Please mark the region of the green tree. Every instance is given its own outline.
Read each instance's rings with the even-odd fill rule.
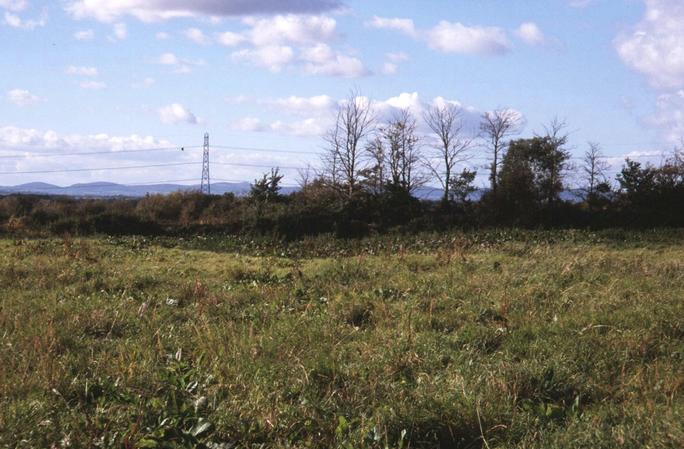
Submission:
[[[276,201],[280,196],[280,184],[283,178],[283,175],[279,173],[279,169],[275,168],[269,173],[264,174],[262,178],[254,181],[251,187],[249,197],[258,203],[268,203]]]

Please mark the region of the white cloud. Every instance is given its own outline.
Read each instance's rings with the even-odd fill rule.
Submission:
[[[218,43],[225,46],[232,47],[239,45],[245,42],[247,39],[243,34],[227,31],[226,32],[218,33],[215,36]]]
[[[148,77],[144,79],[141,82],[133,84],[134,89],[135,88],[149,88],[153,86],[156,82],[155,79],[151,78],[152,77]]]
[[[304,63],[304,71],[309,74],[316,75],[323,75],[336,77],[355,78],[367,75],[370,73],[358,58],[335,51],[325,44],[320,44],[307,48],[302,51],[300,58]]]
[[[306,97],[292,96],[281,98],[260,100],[259,103],[268,107],[299,115],[303,114],[307,115],[313,112],[320,112],[329,111],[333,109],[337,103],[333,98],[327,95],[318,95],[316,96]]]
[[[418,32],[412,19],[400,18],[387,18],[376,16],[371,20],[364,24],[368,27],[379,29],[387,29],[399,31],[409,36],[414,37],[418,37]]]
[[[401,52],[395,53],[385,53],[385,61],[383,64],[381,71],[384,75],[393,75],[398,73],[399,67],[399,63],[404,62],[409,60],[409,56],[405,53]]]
[[[25,10],[28,6],[28,0],[0,0],[0,7],[6,9],[10,11],[17,12]]]
[[[544,34],[541,30],[536,23],[531,22],[527,22],[520,25],[520,27],[516,30],[515,34],[524,42],[530,45],[539,45],[543,44],[546,40]]]
[[[323,135],[327,131],[329,123],[320,118],[309,118],[302,120],[288,123],[280,121],[275,121],[270,125],[270,129],[275,132],[292,135],[300,137],[314,137]]]
[[[66,73],[70,75],[77,76],[94,77],[98,75],[98,69],[94,67],[78,66],[70,66],[66,69]]]
[[[184,34],[186,38],[198,44],[203,45],[207,45],[211,43],[211,41],[209,37],[205,35],[203,31],[197,28],[190,28],[186,30],[185,29]]]
[[[266,130],[266,128],[263,124],[259,118],[251,117],[244,117],[230,124],[231,129],[239,131],[248,132],[262,132]]]
[[[654,114],[646,118],[646,123],[657,128],[662,130],[664,138],[670,142],[680,144],[684,138],[684,90],[680,90],[673,92],[659,95],[656,104],[656,110]]]
[[[389,62],[385,62],[382,67],[381,73],[385,75],[393,75],[397,73],[398,73],[398,65],[394,63]]]
[[[305,137],[321,136],[331,126],[334,120],[334,111],[338,105],[343,105],[347,100],[337,100],[327,95],[320,95],[311,97],[302,97],[294,96],[272,99],[251,99],[247,97],[238,97],[226,99],[231,102],[241,104],[252,102],[278,112],[287,118],[295,114],[303,119],[294,120],[278,119],[274,121],[268,122],[256,117],[245,117],[232,123],[230,128],[242,131],[257,132],[270,132]],[[429,129],[425,126],[421,119],[426,108],[431,105],[441,106],[452,105],[461,111],[465,130],[475,136],[477,133],[482,112],[472,107],[463,106],[459,101],[437,97],[427,101],[423,100],[417,92],[405,92],[396,96],[381,100],[372,100],[366,97],[359,97],[355,100],[362,104],[371,104],[378,121],[382,123],[391,119],[398,111],[408,109],[418,120],[420,132],[430,133]],[[524,116],[517,112],[521,118],[524,122]]]
[[[400,18],[385,18],[376,16],[371,20],[366,22],[366,26],[373,28],[394,30],[418,40],[426,41],[429,47],[445,53],[478,54],[500,54],[508,52],[512,47],[505,30],[499,27],[467,26],[459,22],[442,21],[429,30],[421,30],[417,29],[412,19]]]
[[[385,100],[377,101],[373,102],[373,106],[377,112],[381,120],[389,118],[395,110],[408,110],[418,117],[421,117],[424,106],[417,92],[412,93],[402,93],[395,97],[391,97]]]
[[[83,31],[78,31],[73,34],[74,39],[81,41],[88,41],[94,39],[95,35],[94,31],[92,30],[81,30]]]
[[[66,10],[76,19],[93,18],[105,22],[112,22],[125,15],[129,15],[143,21],[152,21],[165,20],[174,18],[203,16],[216,17],[291,13],[295,14],[318,13],[339,8],[342,4],[340,0],[226,0],[222,1],[212,0],[196,0],[184,2],[177,0],[72,0],[66,6]]]
[[[141,136],[134,134],[130,136],[112,136],[105,133],[86,135],[75,134],[67,135],[61,135],[51,130],[45,131],[9,126],[0,128],[0,147],[21,150],[37,150],[42,149],[59,151],[69,151],[86,148],[96,150],[107,150],[140,149],[170,146],[170,142],[156,139],[150,136]]]
[[[156,39],[159,40],[167,40],[171,37],[170,36],[168,33],[164,32],[157,32],[155,35]]]
[[[336,36],[336,20],[323,16],[279,15],[271,18],[247,18],[242,21],[253,28],[247,33],[252,44],[258,47],[291,44],[314,44],[333,40]]]
[[[261,119],[254,117],[245,117],[235,121],[230,124],[231,129],[244,132],[255,132],[260,133],[267,132],[271,132],[302,137],[311,137],[320,136],[325,133],[329,126],[329,119],[320,116],[315,118],[308,118],[301,120],[289,122],[278,120],[271,123],[264,123]]]
[[[200,66],[205,64],[203,60],[192,61],[179,58],[174,54],[169,52],[163,54],[158,58],[156,62],[161,65],[170,66],[175,67],[175,72],[185,74],[190,73],[195,66]]]
[[[614,41],[619,55],[628,66],[645,75],[653,86],[661,88],[677,88],[684,87],[684,3],[678,0],[644,0],[646,5],[646,12],[644,18],[634,28],[631,33],[621,35]]]
[[[34,105],[40,102],[41,100],[39,97],[32,94],[27,90],[21,89],[13,89],[8,91],[6,96],[8,100],[18,106],[22,107]]]
[[[39,18],[35,19],[23,19],[19,16],[9,11],[5,11],[4,18],[4,23],[8,26],[15,28],[26,30],[33,30],[40,27],[44,27],[47,23],[48,16],[47,15],[47,10],[43,10]]]
[[[173,103],[173,104],[163,107],[158,110],[160,121],[165,124],[198,124],[199,122],[198,118],[191,112],[182,105],[178,103]]]
[[[658,93],[654,113],[644,118],[644,123],[659,130],[665,139],[672,142],[679,141],[684,135],[684,3],[678,0],[643,0],[646,7],[644,17],[629,32],[619,35],[615,40],[616,51],[627,66],[644,75],[648,82]]]
[[[127,38],[128,32],[127,27],[125,23],[118,23],[113,26],[113,35],[112,39],[115,40],[123,40]]]
[[[401,52],[396,52],[394,53],[386,53],[386,59],[392,62],[396,63],[408,61],[410,58],[407,53]]]
[[[418,120],[419,131],[429,135],[430,131],[422,120],[425,111],[428,106],[433,106],[442,107],[448,105],[453,106],[460,111],[463,122],[464,132],[468,133],[474,137],[477,135],[482,111],[470,106],[465,106],[459,101],[438,96],[430,100],[423,100],[417,92],[405,92],[396,96],[383,100],[376,100],[372,102],[373,107],[380,122],[384,122],[390,120],[396,112],[408,109]]]
[[[101,90],[106,88],[107,87],[106,83],[98,81],[84,81],[79,84],[81,88],[89,90]]]
[[[128,165],[154,164],[159,158],[159,152],[118,153],[123,150],[158,148],[175,146],[167,140],[133,134],[118,136],[105,133],[89,134],[65,134],[52,130],[0,126],[0,147],[12,151],[12,153],[26,157],[13,159],[0,159],[0,168],[4,171],[56,170],[73,168],[79,159],[74,157],[45,158],[41,156],[87,151],[104,151],[113,153],[99,156],[90,166],[106,167]],[[158,168],[152,173],[147,169],[113,172],[100,171],[31,176],[20,174],[5,177],[3,183],[7,185],[18,184],[36,180],[68,185],[78,182],[101,181],[108,179],[121,183],[153,181],[157,179],[178,179],[178,167],[168,169]],[[183,162],[193,162],[192,155],[180,152],[176,157]]]
[[[295,58],[294,50],[288,46],[268,46],[252,49],[244,49],[232,53],[232,57],[234,61],[243,62],[247,62],[258,67],[266,68],[275,73],[279,72],[286,66],[293,62]]]
[[[500,54],[508,52],[511,48],[511,44],[504,30],[497,27],[485,27],[477,26],[469,27],[458,22],[454,23],[443,21],[426,33],[427,42],[430,47],[439,51],[447,53],[474,54]]]

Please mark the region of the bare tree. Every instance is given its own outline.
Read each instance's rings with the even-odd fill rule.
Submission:
[[[342,188],[349,200],[357,189],[358,181],[358,174],[361,168],[362,158],[363,142],[372,130],[374,118],[370,101],[365,100],[356,92],[352,92],[347,100],[338,107],[335,123],[325,136],[328,147],[328,151],[323,160],[325,169],[333,186]]]
[[[369,164],[365,169],[361,170],[360,174],[364,179],[364,183],[367,189],[376,195],[380,194],[384,191],[386,179],[386,155],[385,146],[381,137],[377,134],[368,144],[365,151]]]
[[[522,124],[519,114],[513,110],[504,108],[484,113],[481,120],[480,129],[485,140],[486,146],[492,157],[492,162],[490,168],[490,179],[492,192],[496,196],[498,185],[498,172],[503,160],[504,152],[507,144],[506,140],[510,137],[519,133]]]
[[[304,189],[309,186],[312,181],[314,180],[315,176],[315,170],[311,164],[307,164],[305,168],[298,169],[298,176],[297,183],[300,189]]]
[[[443,189],[443,202],[448,203],[450,196],[450,189],[452,177],[457,164],[467,160],[469,151],[472,147],[473,139],[464,136],[463,123],[460,111],[451,104],[429,106],[424,115],[424,120],[435,136],[437,141],[433,147],[435,151],[425,159],[426,167],[440,183]]]
[[[599,144],[594,142],[588,142],[589,148],[584,154],[582,170],[586,187],[587,198],[590,202],[594,197],[598,185],[607,181],[605,174],[609,167],[609,165],[605,160]]]
[[[418,137],[416,132],[417,128],[417,120],[407,108],[396,113],[388,125],[380,130],[382,140],[387,146],[386,156],[388,168],[389,182],[395,187],[401,188],[410,194],[425,182],[424,176],[421,175],[419,168],[421,157]]]
[[[544,126],[545,132],[544,136],[536,135],[546,140],[550,146],[551,150],[545,159],[544,167],[541,167],[543,171],[546,171],[547,185],[545,189],[548,193],[546,199],[549,205],[553,205],[557,198],[557,192],[561,191],[563,187],[563,176],[566,171],[572,169],[572,165],[569,163],[571,156],[569,150],[565,147],[568,141],[569,135],[566,131],[567,127],[567,122],[556,117]]]

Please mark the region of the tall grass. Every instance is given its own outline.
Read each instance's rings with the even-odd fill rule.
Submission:
[[[684,245],[675,238],[657,239],[646,236],[628,243],[608,237],[577,238],[552,234],[484,239],[475,235],[421,237],[412,240],[306,241],[297,244],[188,241],[121,239],[0,240],[0,447],[14,447],[407,448],[683,447],[684,443]]]

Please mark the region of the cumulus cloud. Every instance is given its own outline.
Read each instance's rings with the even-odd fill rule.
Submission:
[[[181,104],[177,103],[173,103],[173,104],[163,107],[158,110],[160,121],[165,124],[199,124],[199,119]]]
[[[43,130],[8,126],[0,128],[0,147],[18,150],[48,150],[71,151],[75,149],[112,150],[139,149],[170,146],[170,142],[156,139],[150,136],[140,136],[135,134],[128,136],[114,136],[104,133],[87,135],[75,134],[63,135],[51,130]]]
[[[98,75],[98,69],[94,67],[80,66],[70,66],[66,68],[66,73],[70,75],[77,76],[94,77]]]
[[[156,82],[155,78],[147,77],[140,82],[134,83],[133,86],[135,88],[149,88],[153,86]]]
[[[94,39],[95,35],[94,31],[92,30],[81,30],[83,31],[78,31],[73,34],[74,39],[81,41],[88,41]]]
[[[36,19],[24,19],[20,17],[20,16],[9,11],[5,11],[4,16],[4,24],[10,27],[26,30],[33,30],[37,28],[44,27],[47,23],[48,16],[47,15],[47,10],[43,10],[40,16]]]
[[[628,33],[622,34],[614,41],[619,55],[628,66],[645,75],[653,86],[661,88],[677,88],[684,87],[684,4],[678,0],[644,0],[646,7],[645,17]]]
[[[678,90],[676,91],[659,95],[657,99],[655,113],[646,119],[647,124],[651,125],[663,130],[663,137],[670,142],[680,144],[684,138],[684,90]]]
[[[222,45],[230,47],[234,47],[244,43],[248,39],[243,34],[227,31],[225,32],[215,34],[216,41]]]
[[[319,95],[308,97],[293,96],[271,99],[259,100],[259,104],[267,106],[271,108],[295,114],[310,114],[314,112],[322,112],[328,110],[332,110],[337,103],[333,98],[327,95]]]
[[[78,159],[74,157],[48,158],[43,157],[57,154],[90,151],[111,151],[111,154],[98,156],[97,161],[90,166],[109,166],[134,165],[148,162],[153,163],[160,155],[155,152],[119,153],[119,151],[167,147],[174,146],[170,141],[149,136],[143,136],[135,134],[118,136],[105,133],[89,134],[65,134],[52,130],[0,126],[0,147],[9,150],[23,158],[0,159],[0,168],[4,171],[53,170],[73,168]],[[176,179],[177,172],[171,169],[159,169],[152,176],[148,170],[136,170],[116,172],[116,182],[140,181],[148,181],[156,179]],[[102,171],[91,172],[42,175],[39,179],[43,181],[64,184],[97,180],[102,181],[108,174]],[[31,180],[24,174],[6,176],[3,183],[8,185],[24,183]],[[179,152],[178,158],[184,161],[192,162],[192,156]]]
[[[418,32],[412,19],[400,18],[388,18],[376,16],[371,20],[364,23],[367,27],[379,29],[387,29],[399,31],[409,36],[414,37],[418,37]]]
[[[515,33],[522,41],[530,45],[539,45],[543,44],[546,40],[544,34],[536,23],[532,22],[526,22],[519,26]]]
[[[0,0],[0,7],[12,11],[17,12],[25,10],[28,6],[28,0]]]
[[[297,14],[305,14],[318,13],[337,9],[342,6],[341,0],[226,0],[222,1],[210,0],[194,0],[190,2],[183,2],[176,0],[75,0],[67,3],[66,10],[74,17],[78,19],[91,18],[105,22],[113,22],[124,16],[129,15],[143,21],[157,21],[175,18],[205,16],[214,17],[284,14],[290,13]]]
[[[316,75],[323,75],[336,77],[355,78],[370,74],[369,70],[365,67],[361,60],[355,57],[335,51],[325,44],[320,44],[307,48],[302,51],[300,58],[304,63],[304,71],[309,74]]]
[[[643,120],[647,124],[660,130],[665,138],[671,141],[678,141],[684,134],[684,4],[677,0],[643,0],[646,8],[643,18],[628,32],[619,35],[615,40],[616,51],[627,66],[643,75],[658,94],[654,113]]]
[[[106,83],[98,81],[84,81],[79,84],[80,87],[84,89],[91,90],[101,90],[106,88],[107,87]]]
[[[385,62],[382,67],[381,73],[385,75],[393,75],[397,73],[399,68],[397,64],[390,62]]]
[[[249,50],[243,50],[233,53],[233,60],[238,61],[245,61],[257,66],[266,68],[273,72],[280,72],[286,67],[300,70],[305,74],[315,76],[323,76],[347,78],[358,78],[372,74],[360,59],[354,56],[345,54],[335,50],[324,44],[311,47],[302,49],[298,56],[291,47],[266,47]]]
[[[6,96],[8,100],[18,106],[23,107],[34,105],[41,101],[40,97],[34,95],[27,90],[21,89],[13,89],[7,92]]]
[[[467,26],[457,22],[442,21],[437,25],[428,31],[426,35],[428,45],[432,48],[445,53],[476,54],[500,54],[508,52],[512,47],[506,33],[503,29],[497,27]]]
[[[247,117],[237,121],[232,124],[233,129],[256,132],[271,132],[304,137],[321,136],[332,124],[337,106],[345,104],[347,99],[338,100],[326,95],[319,95],[310,97],[303,97],[293,96],[280,98],[251,100],[244,97],[240,97],[230,100],[238,103],[252,102],[288,116],[299,115],[302,119],[291,121],[279,119],[269,123],[254,117]],[[386,122],[393,118],[398,111],[405,110],[410,110],[418,120],[421,132],[429,133],[429,129],[420,120],[428,106],[434,105],[439,106],[452,105],[461,111],[466,130],[476,136],[482,111],[469,107],[463,106],[460,102],[439,97],[424,101],[417,92],[405,92],[396,96],[381,100],[372,100],[366,97],[357,97],[356,100],[363,104],[371,104],[377,118],[380,123]]]
[[[205,35],[203,31],[197,28],[190,28],[186,30],[185,29],[184,34],[186,38],[198,44],[203,45],[207,45],[212,41],[209,37]]]
[[[392,75],[396,74],[399,70],[399,63],[404,62],[409,60],[409,56],[405,53],[401,52],[394,53],[385,53],[385,61],[383,64],[381,72],[385,75]]]
[[[244,132],[261,132],[266,130],[267,128],[262,122],[259,118],[251,117],[244,117],[230,124],[231,129]]]
[[[271,18],[247,18],[242,21],[252,28],[247,34],[252,44],[256,46],[267,46],[289,44],[312,44],[330,41],[336,37],[336,22],[333,18],[322,16],[279,15]]]
[[[186,74],[192,72],[193,67],[204,65],[204,60],[192,61],[188,60],[179,58],[174,54],[169,52],[163,54],[158,58],[156,62],[161,65],[169,66],[174,67],[174,71],[177,73]]]
[[[111,36],[111,40],[123,40],[127,38],[128,32],[127,27],[125,23],[118,23],[113,26],[113,35]]]
[[[320,118],[308,118],[303,120],[286,123],[281,121],[275,121],[270,125],[270,129],[275,132],[302,137],[315,137],[323,135],[328,128],[328,123]]]
[[[386,59],[392,62],[396,63],[408,61],[410,59],[409,55],[403,52],[389,52],[391,53],[386,53]]]
[[[508,52],[512,47],[505,30],[498,27],[468,26],[458,22],[441,21],[431,29],[423,30],[417,29],[412,19],[402,18],[386,18],[377,16],[365,23],[367,27],[379,29],[388,29],[397,31],[417,40],[425,41],[430,48],[446,53],[475,54],[500,54]]]
[[[287,46],[268,46],[251,49],[243,49],[232,53],[232,60],[239,62],[246,62],[259,67],[265,68],[274,73],[280,72],[283,68],[295,60],[295,52],[291,47]]]

